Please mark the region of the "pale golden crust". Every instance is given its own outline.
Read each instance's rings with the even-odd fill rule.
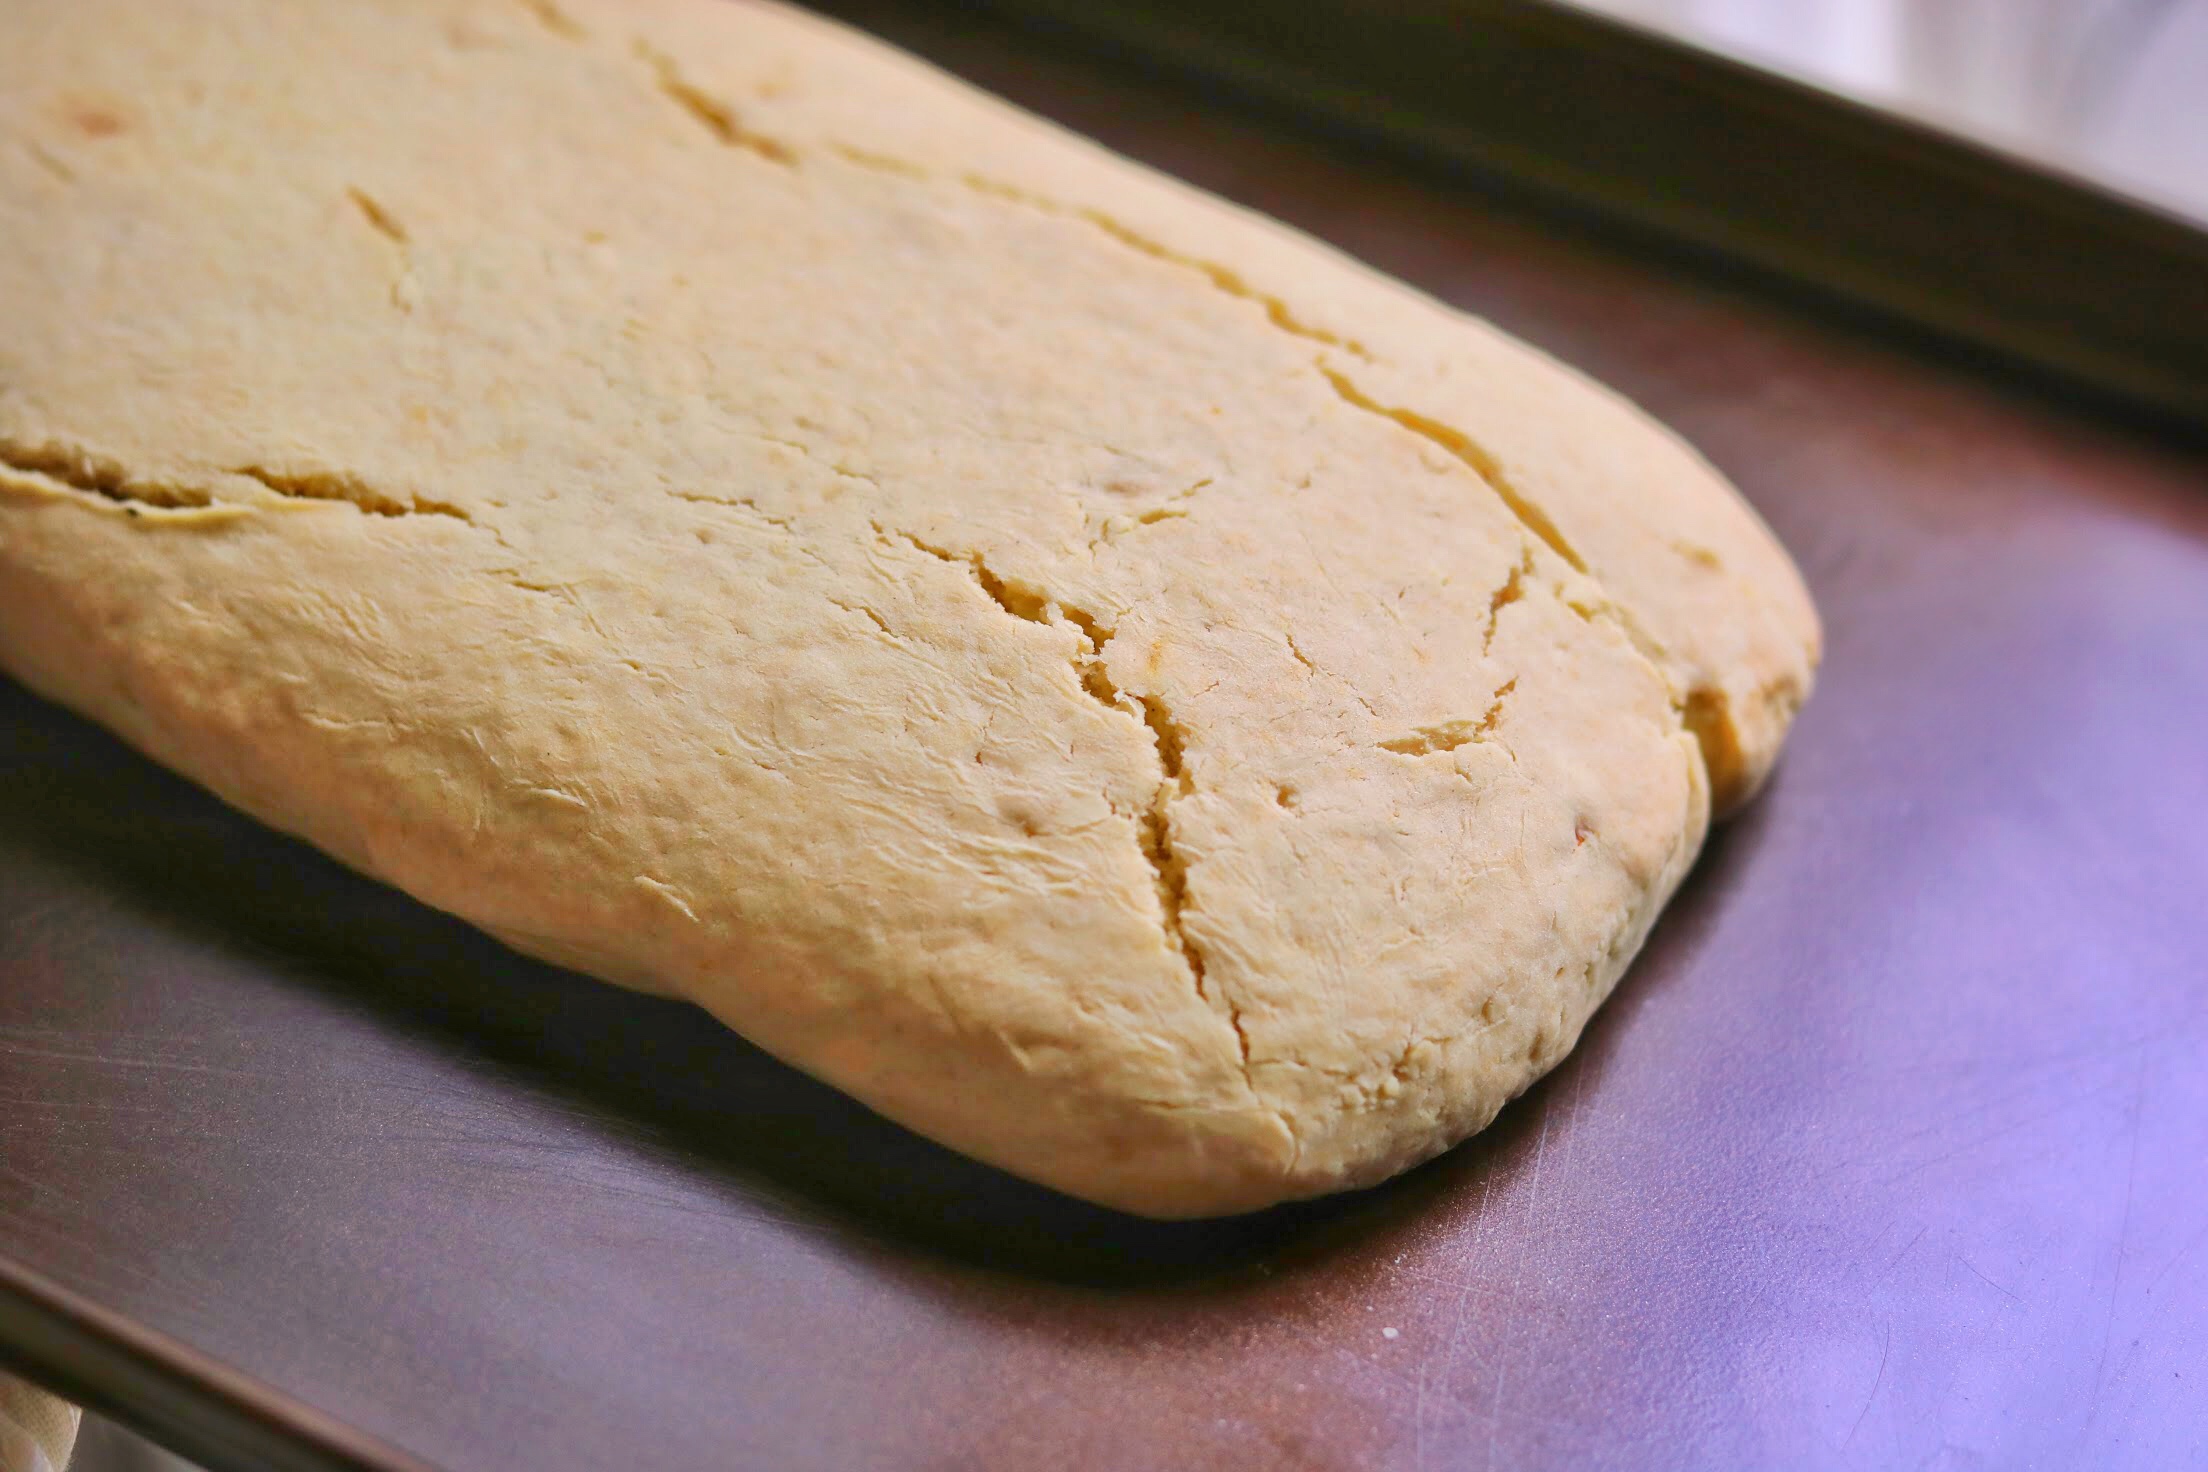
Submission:
[[[1665,434],[1533,353],[1279,230],[1115,161],[807,16],[727,4],[26,0],[0,18],[0,492],[0,661],[241,805],[525,949],[697,1001],[767,1047],[944,1141],[1084,1196],[1159,1215],[1217,1213],[1380,1178],[1463,1137],[1569,1048],[1699,847],[1711,795],[1696,726],[1727,798],[1761,777],[1814,660],[1815,621],[1783,554],[1728,489]]]

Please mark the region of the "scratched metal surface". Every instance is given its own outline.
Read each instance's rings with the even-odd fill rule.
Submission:
[[[1721,838],[1575,1056],[1483,1137],[1388,1189],[1241,1222],[1161,1228],[1072,1205],[913,1141],[689,1013],[536,966],[247,822],[62,713],[0,685],[0,1264],[35,1269],[126,1322],[166,1336],[183,1383],[217,1409],[259,1395],[264,1423],[300,1407],[451,1469],[1744,1466],[2208,1465],[2208,597],[2208,460],[1513,215],[1494,202],[969,28],[878,5],[865,18],[989,84],[1163,166],[1301,224],[1584,365],[1682,428],[1739,481],[1798,553],[1830,622],[1826,680],[1770,793]],[[220,1462],[222,1436],[142,1403],[137,1412]],[[194,1379],[214,1362],[259,1380],[262,1391]]]

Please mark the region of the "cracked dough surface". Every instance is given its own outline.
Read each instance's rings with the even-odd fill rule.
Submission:
[[[1724,808],[1759,782],[1811,680],[1818,626],[1786,554],[1713,471],[1629,406],[1521,345],[1284,229],[1139,169],[801,11],[711,0],[11,0],[0,35],[0,662],[248,811],[535,954],[700,1004],[766,1048],[941,1141],[1080,1196],[1152,1215],[1217,1214],[1378,1180],[1470,1134],[1571,1048]]]

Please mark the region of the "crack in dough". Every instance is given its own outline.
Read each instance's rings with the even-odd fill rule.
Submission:
[[[1203,949],[1182,923],[1189,904],[1188,866],[1173,842],[1171,804],[1195,792],[1185,755],[1186,734],[1157,695],[1123,690],[1112,681],[1105,663],[1105,650],[1117,632],[1086,611],[998,575],[979,551],[959,554],[906,532],[893,532],[875,524],[875,534],[886,541],[900,541],[941,562],[965,569],[983,594],[1006,614],[1027,622],[1072,628],[1079,641],[1075,662],[1078,683],[1099,703],[1140,723],[1151,741],[1161,776],[1150,805],[1133,814],[1139,846],[1154,876],[1162,933],[1181,958],[1200,997],[1213,1001]],[[1251,1043],[1239,1007],[1230,996],[1218,998],[1235,1039],[1245,1081],[1260,1104],[1271,1109],[1257,1088],[1252,1071]],[[1293,1134],[1293,1124],[1282,1114],[1282,1122]]]

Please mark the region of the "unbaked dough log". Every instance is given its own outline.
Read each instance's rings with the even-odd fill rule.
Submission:
[[[1709,814],[1753,790],[1810,683],[1819,632],[1798,576],[1764,527],[1707,465],[1624,403],[1520,344],[1286,230],[1142,170],[802,12],[705,0],[12,0],[0,34],[0,662],[236,804],[526,951],[700,1004],[758,1043],[932,1137],[1080,1196],[1163,1217],[1228,1212],[1378,1180],[1470,1134],[1569,1049],[1698,850]]]

